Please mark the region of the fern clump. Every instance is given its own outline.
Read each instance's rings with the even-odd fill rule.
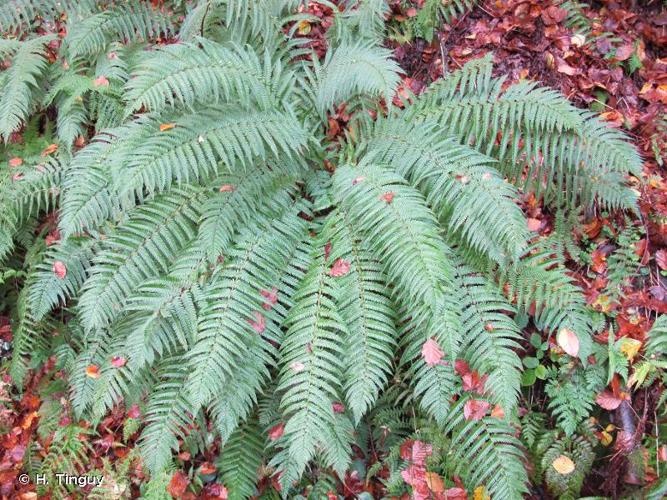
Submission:
[[[19,384],[38,345],[48,350],[54,328],[66,331],[58,356],[69,375],[74,415],[98,420],[117,404],[141,406],[143,419],[139,448],[152,476],[162,483],[175,452],[186,443],[201,451],[208,421],[222,440],[221,478],[238,499],[253,495],[258,465],[278,476],[284,496],[311,466],[345,475],[359,430],[375,423],[380,402],[385,412],[398,411],[402,403],[394,389],[399,373],[417,414],[449,437],[447,471],[460,477],[468,490],[483,485],[493,498],[518,498],[528,490],[523,447],[515,436],[521,375],[521,334],[514,317],[530,313],[537,328],[549,335],[565,328],[575,332],[582,347],[578,364],[586,363],[592,329],[580,292],[551,250],[533,243],[517,200],[521,190],[534,190],[550,207],[567,211],[580,206],[635,209],[635,194],[624,184],[624,174],[639,172],[640,158],[621,133],[605,127],[597,117],[577,109],[557,93],[527,82],[506,86],[503,78],[493,78],[491,57],[475,60],[399,108],[392,104],[401,70],[381,41],[383,6],[343,10],[337,19],[326,55],[320,60],[293,36],[299,1],[206,1],[187,6],[181,26],[174,25],[180,2],[170,11],[132,2],[75,16],[58,52],[59,69],[49,67],[42,51],[47,39],[30,34],[30,16],[9,17],[9,28],[23,26],[25,36],[1,46],[16,61],[1,75],[0,132],[6,141],[37,111],[35,96],[46,87],[41,103],[57,112],[56,137],[61,147],[48,164],[27,164],[0,180],[0,256],[9,256],[39,211],[58,209],[57,242],[35,247],[20,300],[12,373]],[[354,116],[345,135],[330,138],[327,115],[343,102]],[[456,368],[463,362],[484,381],[471,389]],[[75,140],[89,131],[95,134],[84,148]],[[365,26],[378,37],[355,36]],[[179,43],[160,45],[159,40],[174,37]]]

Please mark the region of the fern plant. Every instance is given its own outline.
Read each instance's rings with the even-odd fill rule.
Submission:
[[[69,374],[75,416],[98,419],[120,403],[142,406],[141,452],[159,490],[178,447],[204,448],[201,436],[210,421],[223,442],[223,458],[222,477],[236,499],[252,496],[257,465],[278,476],[285,496],[309,467],[345,474],[356,433],[369,422],[381,396],[386,412],[402,404],[392,391],[399,373],[417,413],[448,435],[452,460],[446,471],[460,476],[471,491],[482,484],[493,498],[517,498],[527,490],[522,447],[514,436],[521,371],[518,351],[522,337],[513,315],[528,313],[547,335],[566,327],[576,333],[582,346],[579,363],[586,363],[591,327],[580,292],[551,250],[532,243],[517,200],[521,190],[534,190],[549,206],[566,211],[586,207],[635,209],[635,193],[624,184],[625,173],[639,173],[640,158],[622,135],[553,91],[525,82],[506,86],[503,78],[492,78],[492,57],[477,59],[401,107],[392,105],[401,70],[381,43],[383,6],[342,10],[325,56],[320,60],[292,35],[299,20],[298,1],[203,0],[180,11],[180,1],[157,10],[142,2],[92,8],[78,25],[75,15],[59,48],[56,69],[42,53],[45,40],[30,33],[31,15],[10,19],[12,27],[24,26],[20,39],[2,42],[24,61],[1,73],[0,131],[7,141],[35,111],[46,121],[55,110],[60,148],[47,165],[41,157],[5,172],[0,187],[0,256],[21,255],[21,234],[37,227],[35,214],[58,207],[57,242],[41,248],[28,270],[16,315],[19,321],[12,373],[19,384],[38,345],[48,350],[55,320],[66,319],[58,353]],[[327,128],[329,112],[344,102],[353,116],[349,129],[332,139]],[[486,379],[476,393],[465,387],[454,368],[458,359]],[[76,137],[94,133],[88,145],[71,148]],[[364,26],[374,26],[378,36],[357,36]],[[40,109],[33,97],[46,88]],[[26,14],[38,4],[24,0]]]

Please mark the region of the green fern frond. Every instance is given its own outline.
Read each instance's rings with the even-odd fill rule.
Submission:
[[[316,107],[322,115],[334,105],[349,101],[353,97],[363,95],[374,97],[382,97],[389,106],[400,79],[398,75],[400,69],[397,63],[391,58],[391,53],[385,48],[357,45],[341,45],[334,50],[328,53],[322,64],[316,64],[314,68],[316,77]]]
[[[139,38],[145,41],[161,35],[169,35],[174,33],[174,27],[170,16],[160,10],[153,9],[151,5],[143,2],[131,1],[120,7],[103,11],[88,17],[70,26],[65,42],[70,57],[75,58],[79,56],[91,56],[102,53],[112,39],[129,41]]]
[[[90,278],[84,283],[79,304],[79,309],[84,327],[89,331],[106,326],[119,315],[130,294],[145,280],[157,277],[168,270],[170,264],[175,257],[196,234],[196,223],[200,214],[201,206],[207,195],[203,189],[185,188],[171,191],[134,211],[127,223],[119,227],[113,235],[104,241],[99,253],[94,260]]]
[[[41,87],[40,82],[48,66],[45,51],[45,45],[54,39],[54,35],[46,35],[22,42],[16,45],[15,52],[12,57],[10,67],[1,73],[0,82],[0,133],[6,144],[12,132],[18,131],[33,110],[35,102],[39,101],[38,93]]]
[[[463,409],[465,397],[452,410],[445,431],[452,432],[450,451],[454,458],[453,463],[455,472],[461,476],[467,488],[473,489],[484,484],[488,493],[494,498],[521,498],[526,492],[527,475],[523,465],[524,451],[518,439],[514,435],[516,430],[504,420],[492,417],[485,417],[478,421],[465,419]]]
[[[228,490],[228,499],[233,500],[243,500],[251,497],[254,493],[258,475],[258,470],[261,464],[266,440],[256,419],[253,417],[234,432],[225,443],[224,447],[218,461],[221,478]]]

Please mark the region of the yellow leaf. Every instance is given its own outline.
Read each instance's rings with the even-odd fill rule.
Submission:
[[[307,35],[311,31],[311,27],[310,23],[306,20],[303,20],[299,22],[298,26],[298,30],[299,34],[303,35]]]
[[[486,489],[484,485],[480,485],[475,488],[473,494],[473,500],[490,500],[491,496],[486,493]]]
[[[561,455],[555,459],[552,463],[553,468],[561,475],[567,475],[571,473],[575,470],[575,463],[568,457],[564,455]]]
[[[603,446],[608,446],[613,442],[613,438],[611,434],[610,433],[606,431],[602,431],[601,433],[600,442]]]
[[[164,123],[159,126],[159,128],[161,132],[169,130],[174,128],[177,125],[174,123]]]
[[[629,361],[633,361],[634,358],[637,354],[641,348],[642,342],[638,340],[626,337],[620,340],[620,350],[626,357]]]

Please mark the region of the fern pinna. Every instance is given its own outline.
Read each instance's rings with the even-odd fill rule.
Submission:
[[[515,202],[522,190],[534,190],[550,206],[565,211],[579,206],[634,209],[636,195],[624,183],[625,173],[638,174],[640,158],[623,136],[554,92],[524,81],[512,85],[492,76],[492,57],[476,60],[402,103],[395,97],[401,70],[381,41],[385,2],[353,2],[337,14],[325,57],[318,59],[296,34],[299,1],[200,0],[180,11],[180,2],[154,10],[148,3],[44,2],[14,0],[0,10],[2,29],[19,35],[0,44],[11,65],[0,76],[0,132],[5,141],[46,110],[56,109],[57,152],[47,164],[38,152],[4,174],[0,187],[0,258],[14,259],[15,249],[33,241],[38,211],[58,209],[58,233],[53,244],[36,246],[19,304],[12,374],[20,382],[35,352],[55,343],[71,384],[71,402],[77,417],[99,418],[117,404],[141,405],[143,418],[140,447],[152,475],[160,482],[181,442],[212,424],[222,441],[222,477],[234,498],[252,496],[259,464],[278,476],[285,496],[307,469],[330,470],[342,477],[351,462],[351,444],[361,444],[359,431],[376,421],[380,397],[383,412],[398,411],[397,380],[406,381],[414,411],[450,438],[450,469],[471,491],[482,484],[493,498],[518,498],[528,490],[523,448],[515,436],[521,364],[517,354],[522,336],[513,316],[530,313],[537,327],[550,334],[566,327],[579,337],[583,364],[591,350],[590,325],[581,294],[551,250],[531,244],[523,213]],[[68,32],[61,38],[32,31],[34,17],[52,18],[56,8],[68,10]],[[328,134],[328,115],[343,102],[353,118],[344,136]],[[483,379],[473,387],[461,381],[462,363]],[[67,332],[54,338],[53,328]]]

